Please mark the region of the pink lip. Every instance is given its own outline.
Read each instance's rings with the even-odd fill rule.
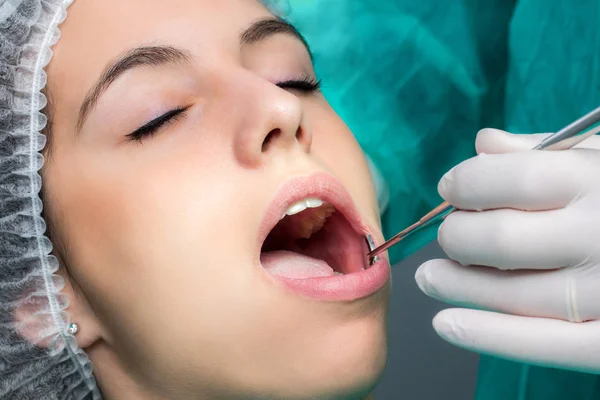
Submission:
[[[338,211],[342,213],[355,230],[363,235],[373,232],[362,219],[350,196],[342,184],[331,175],[322,172],[312,175],[293,179],[285,183],[279,190],[271,204],[261,224],[259,231],[259,249],[271,231],[279,221],[291,204],[309,197],[316,197],[335,206]],[[379,261],[369,268],[364,270],[340,276],[303,279],[289,279],[267,275],[277,282],[302,295],[321,300],[334,301],[350,301],[370,296],[384,287],[389,281],[391,272],[389,263],[385,257],[380,257]],[[365,251],[365,260],[356,260],[356,265],[363,263],[367,267]]]
[[[381,257],[380,260],[368,269],[346,275],[320,278],[300,279],[292,279],[278,278],[276,279],[290,289],[311,298],[329,301],[351,301],[367,297],[376,293],[386,285],[390,278],[390,266],[386,258]]]

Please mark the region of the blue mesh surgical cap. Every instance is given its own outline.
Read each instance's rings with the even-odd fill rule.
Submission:
[[[41,110],[46,106],[46,98],[42,92],[46,84],[44,68],[50,61],[52,54],[51,47],[60,39],[59,24],[66,18],[66,11],[72,0],[0,0],[0,399],[101,399],[93,374],[91,364],[85,353],[79,348],[73,335],[68,332],[69,319],[65,310],[68,306],[68,298],[60,293],[64,285],[63,279],[57,275],[58,261],[51,253],[52,245],[45,235],[46,225],[41,215],[42,203],[40,199],[41,179],[39,172],[43,164],[42,150],[46,141],[41,132],[48,122]]]

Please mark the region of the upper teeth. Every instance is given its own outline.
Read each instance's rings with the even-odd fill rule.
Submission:
[[[323,205],[324,203],[323,201],[317,198],[306,198],[295,203],[290,206],[282,217],[294,215],[299,213],[309,208],[317,208]]]

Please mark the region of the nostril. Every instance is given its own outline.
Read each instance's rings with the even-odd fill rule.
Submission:
[[[281,135],[281,130],[279,129],[274,129],[268,133],[264,140],[262,144],[262,152],[265,152],[268,148],[271,142],[275,139],[280,135]]]
[[[297,130],[296,137],[297,141],[301,142],[302,141],[304,137],[304,133],[301,127]]]

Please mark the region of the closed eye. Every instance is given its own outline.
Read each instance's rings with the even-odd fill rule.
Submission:
[[[288,80],[276,83],[277,86],[283,89],[290,90],[297,90],[303,93],[310,93],[315,92],[320,90],[321,86],[321,81],[314,78],[304,77],[306,78]]]
[[[185,116],[185,112],[187,111],[189,107],[180,107],[169,111],[164,114],[145,124],[130,134],[126,135],[129,140],[134,141],[140,141],[144,138],[151,136],[157,132],[161,129],[168,125],[176,122]]]

